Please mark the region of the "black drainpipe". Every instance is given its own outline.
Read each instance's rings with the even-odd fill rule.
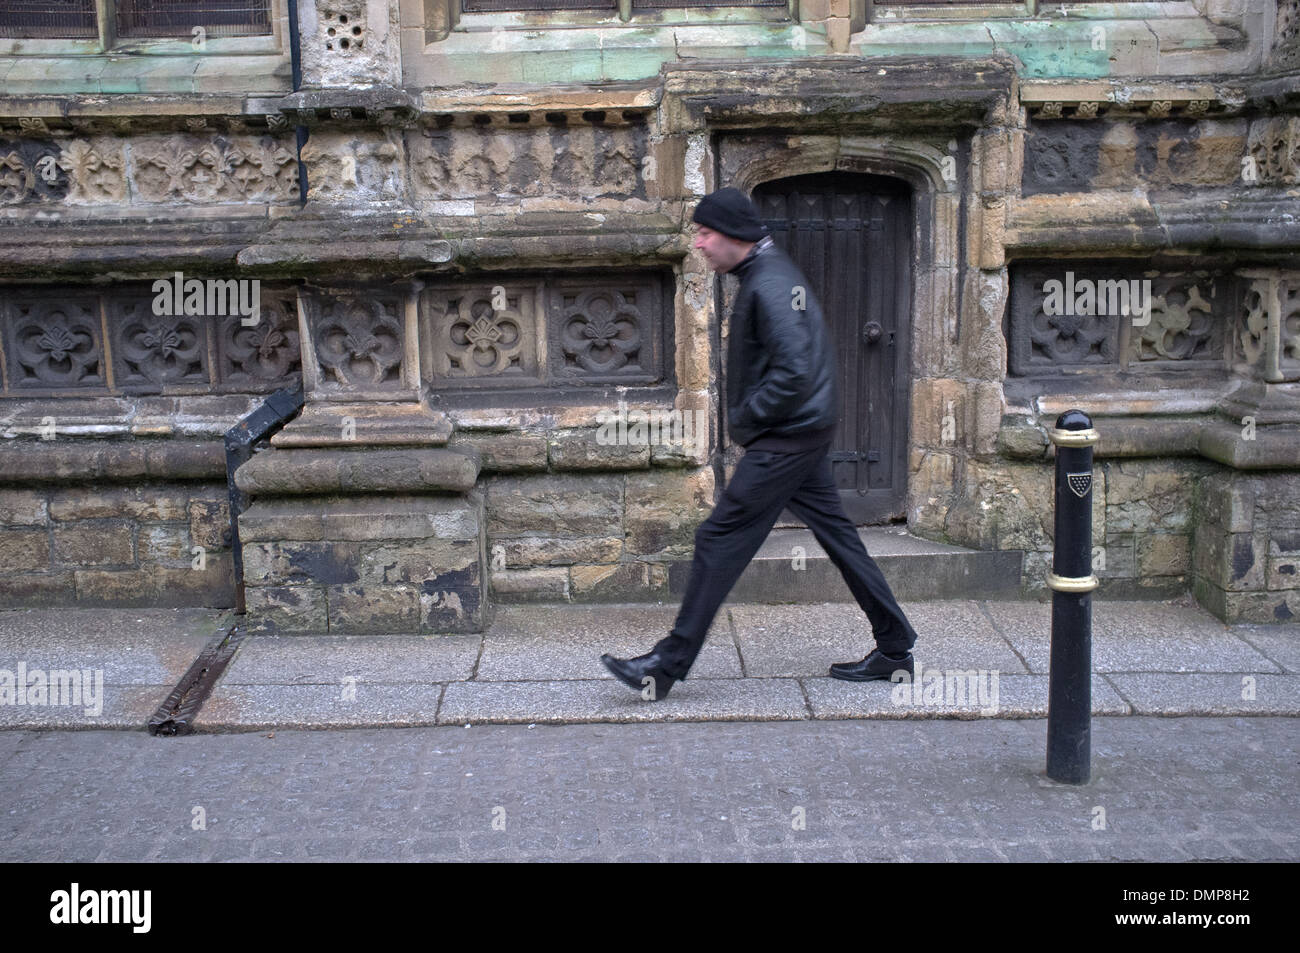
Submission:
[[[294,94],[300,91],[302,81],[300,39],[298,8],[298,0],[288,0],[289,27],[292,85]],[[300,203],[305,205],[307,201],[308,186],[306,169],[302,159],[302,151],[308,137],[307,126],[298,123],[295,130],[296,137],[298,174],[300,198]]]

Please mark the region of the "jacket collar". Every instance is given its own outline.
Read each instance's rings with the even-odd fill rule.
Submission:
[[[746,256],[731,269],[727,273],[743,279],[759,255],[774,247],[774,241],[770,235],[765,235],[758,241]]]

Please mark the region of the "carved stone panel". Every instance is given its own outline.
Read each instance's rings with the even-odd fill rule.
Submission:
[[[1023,264],[1014,268],[1008,338],[1011,374],[1020,376],[1049,375],[1060,371],[1113,370],[1167,370],[1179,367],[1226,368],[1228,328],[1237,310],[1238,284],[1230,275],[1208,273],[1159,273],[1143,262],[1067,262]]]
[[[662,277],[647,273],[621,275],[604,273],[587,278],[513,279],[494,285],[443,285],[427,288],[422,299],[427,377],[435,387],[450,389],[655,384],[664,380],[665,324]]]
[[[68,177],[59,163],[59,148],[53,141],[0,139],[0,205],[15,205],[27,202],[60,202],[68,195]]]
[[[132,174],[139,201],[150,203],[168,202],[194,204],[252,201],[290,201],[297,198],[297,162],[291,139],[268,136],[210,136],[175,135],[141,137],[131,142]]]
[[[598,196],[644,198],[643,159],[648,144],[645,124],[617,125],[576,123],[508,127],[486,126],[451,127],[414,130],[407,133],[414,198],[421,200],[445,200],[486,199],[507,201],[539,196],[576,200]]]
[[[128,196],[122,142],[118,138],[101,136],[88,139],[76,139],[63,145],[59,159],[59,167],[67,173],[69,181],[68,203],[76,205],[124,202]]]
[[[1300,116],[1276,116],[1265,119],[1258,119],[1251,123],[1248,139],[1248,156],[1251,161],[1253,177],[1261,184],[1284,185],[1300,185]]]
[[[302,158],[307,168],[308,200],[339,201],[390,201],[401,198],[405,156],[400,133],[392,129],[340,130],[321,129],[313,131],[302,152]]]
[[[260,305],[260,319],[256,325],[248,326],[240,314],[218,318],[216,327],[217,383],[221,389],[242,392],[267,392],[290,384],[301,375],[301,353],[296,294],[262,294]]]
[[[430,354],[431,381],[437,385],[450,386],[507,385],[531,386],[541,383],[539,343],[539,285],[515,282],[497,285],[434,287],[427,290],[424,297],[428,335],[425,345]]]
[[[303,291],[303,302],[308,311],[314,356],[320,373],[319,389],[328,392],[403,391],[406,342],[405,294],[356,289],[342,290],[308,288]]]
[[[1233,331],[1233,359],[1238,372],[1255,379],[1274,383],[1300,380],[1300,272],[1269,269],[1243,271],[1242,276],[1247,283]]]
[[[1170,362],[1207,362],[1217,367],[1224,366],[1226,333],[1235,305],[1233,282],[1223,276],[1168,275],[1152,277],[1150,317],[1145,324],[1139,323],[1146,315],[1136,321],[1122,322],[1121,329],[1127,342],[1124,348],[1125,364],[1130,367],[1165,367]]]
[[[206,389],[209,382],[207,336],[208,319],[201,315],[154,315],[153,293],[119,293],[108,297],[107,308],[112,347],[115,384],[124,391],[139,393],[156,392],[187,385],[199,390]]]
[[[554,376],[578,383],[597,382],[650,382],[657,379],[661,362],[659,334],[660,290],[656,283],[629,281],[609,284],[578,281],[565,281],[556,284],[551,294],[551,362]]]
[[[8,391],[103,389],[107,384],[101,321],[97,297],[93,295],[44,294],[0,290],[0,315],[3,319],[3,340],[5,359],[5,378]]]

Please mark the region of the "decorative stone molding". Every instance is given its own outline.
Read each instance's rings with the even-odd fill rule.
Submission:
[[[307,168],[308,196],[309,201],[342,202],[389,202],[402,198],[405,152],[400,134],[394,129],[351,131],[323,129],[314,132],[302,151],[302,159]]]
[[[241,315],[153,315],[154,293],[148,285],[125,285],[103,293],[72,289],[11,288],[0,291],[0,319],[3,395],[37,393],[58,396],[86,396],[94,394],[263,393],[293,385],[301,378],[295,298],[291,289],[261,288],[259,323],[245,326]]]
[[[138,198],[144,202],[177,202],[197,204],[242,201],[290,201],[297,196],[297,167],[291,143],[267,137],[145,137],[131,142],[132,170]]]
[[[1234,327],[1233,354],[1237,371],[1251,378],[1271,383],[1300,380],[1300,272],[1270,269],[1242,271],[1242,277],[1248,281],[1240,313]]]
[[[598,196],[645,198],[644,172],[651,170],[647,162],[647,132],[644,124],[616,126],[585,124],[572,125],[458,128],[428,128],[407,133],[414,197],[418,200],[446,200],[499,197],[504,199],[541,196],[567,201]]]
[[[1239,112],[1246,98],[1241,88],[1224,84],[1131,81],[1117,80],[1022,82],[1019,98],[1033,120],[1117,118],[1121,116],[1133,119],[1197,118],[1209,115],[1233,115]]]
[[[56,202],[79,206],[133,202],[144,204],[198,205],[250,202],[289,202],[297,199],[297,162],[292,139],[250,135],[240,136],[179,134],[138,136],[129,140],[108,136],[54,140],[0,140],[0,206]]]
[[[1300,0],[1277,0],[1277,17],[1274,33],[1274,42],[1270,63],[1276,70],[1288,70],[1300,66]]]
[[[553,279],[542,282],[506,282],[493,286],[433,286],[425,292],[428,379],[437,388],[461,388],[485,386],[577,386],[606,383],[652,384],[664,381],[665,329],[663,282],[654,275],[630,275],[580,279]]]
[[[1300,185],[1300,116],[1276,116],[1265,119],[1258,119],[1251,123],[1247,145],[1248,155],[1253,161],[1255,175],[1260,183],[1276,185]]]
[[[51,141],[0,139],[0,206],[63,201],[68,197],[69,184],[65,166],[61,165],[58,145]]]
[[[1196,367],[1227,370],[1226,339],[1237,299],[1236,283],[1231,276],[1211,273],[1161,273],[1140,262],[1066,262],[1017,265],[1012,267],[1012,296],[1008,338],[1010,372],[1014,376],[1055,376],[1064,370],[1072,372]],[[1149,293],[1149,314],[1141,312]]]

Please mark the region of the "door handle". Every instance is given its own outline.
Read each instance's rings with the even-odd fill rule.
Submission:
[[[864,326],[863,333],[863,339],[866,344],[871,345],[876,344],[883,335],[883,330],[880,324],[875,321],[870,321]]]

